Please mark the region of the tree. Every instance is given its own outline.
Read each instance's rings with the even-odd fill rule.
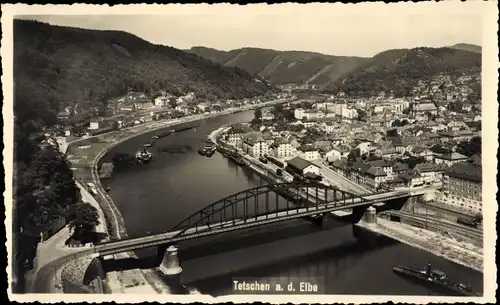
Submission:
[[[439,145],[435,144],[437,145],[433,145],[429,150],[435,153],[442,154],[446,154],[451,153],[451,150],[443,147],[444,146]]]
[[[398,119],[397,119],[392,122],[391,127],[397,127],[402,126],[401,123],[402,122]]]
[[[301,108],[308,109],[312,109],[313,105],[313,103],[309,102],[303,102],[299,105],[301,105]]]
[[[171,98],[170,98],[168,102],[169,107],[171,108],[175,108],[177,105],[177,101],[175,99]]]
[[[361,156],[361,152],[359,148],[355,148],[357,149],[351,150],[347,157],[348,163],[350,165],[351,165],[357,161]]]
[[[476,154],[480,154],[481,152],[481,145],[482,141],[480,136],[478,136],[471,138],[470,141],[463,141],[458,144],[457,152],[466,156],[470,157]]]
[[[284,110],[284,108],[283,104],[275,104],[271,109],[271,113],[276,117],[280,117]]]
[[[255,110],[254,113],[254,119],[259,120],[261,120],[262,116],[262,110],[259,108]]]
[[[90,204],[83,202],[79,202],[71,208],[68,214],[68,218],[69,224],[70,229],[75,229],[76,235],[80,234],[84,232],[90,232],[94,231],[95,227],[100,223],[99,219],[99,215],[97,209]]]
[[[293,110],[289,108],[286,108],[282,113],[282,115],[285,121],[290,122],[294,122],[296,120],[295,115]]]
[[[397,129],[388,129],[386,132],[387,137],[396,137],[398,136],[398,132]]]
[[[364,120],[367,116],[367,112],[363,110],[359,109],[358,112],[358,120]]]
[[[449,103],[447,106],[447,110],[459,113],[465,112],[463,110],[464,103],[459,101],[455,101],[457,102]]]
[[[406,119],[401,120],[397,119],[390,125],[393,127],[400,127],[408,125],[410,122]]]

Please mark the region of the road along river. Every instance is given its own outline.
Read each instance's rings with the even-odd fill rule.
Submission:
[[[440,294],[398,277],[392,271],[393,265],[411,265],[422,267],[430,261],[435,268],[445,271],[452,280],[472,285],[475,291],[483,291],[483,274],[406,245],[395,243],[368,249],[358,245],[353,235],[351,225],[337,220],[328,220],[322,230],[307,221],[297,220],[243,233],[233,233],[181,243],[179,247],[179,256],[183,270],[181,277],[182,283],[198,288],[201,292],[216,295],[231,293],[232,277],[320,276],[325,280],[325,292],[331,294],[378,294],[417,295]],[[159,139],[150,150],[155,155],[151,163],[126,172],[115,172],[111,180],[103,181],[104,186],[111,186],[110,195],[123,217],[129,237],[165,231],[192,213],[224,197],[243,190],[267,183],[262,177],[248,169],[239,167],[217,153],[210,159],[197,154],[198,148],[204,145],[208,135],[214,130],[225,124],[251,120],[253,115],[251,111],[202,120],[196,129],[181,132]],[[117,144],[104,159],[109,161],[115,152],[133,154],[148,140],[152,133]],[[139,258],[157,254],[153,248],[136,252]]]

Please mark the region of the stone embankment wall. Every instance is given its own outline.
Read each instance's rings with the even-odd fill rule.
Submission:
[[[61,273],[61,280],[64,293],[90,294],[99,293],[109,293],[110,290],[106,282],[106,275],[98,258],[85,257],[70,262],[66,265],[64,267]]]
[[[69,263],[64,266],[61,275],[61,280],[63,288],[64,293],[87,294],[93,293],[92,289],[83,284],[84,283],[83,279],[87,269],[93,259],[89,257],[85,257],[80,259],[70,261]]]

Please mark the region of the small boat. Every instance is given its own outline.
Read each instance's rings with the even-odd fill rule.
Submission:
[[[206,149],[206,156],[209,157],[213,156],[215,154],[216,150],[215,148],[208,148],[210,149]]]
[[[245,166],[246,164],[242,158],[237,158],[236,161],[237,164],[241,166]]]
[[[206,150],[204,148],[200,148],[198,151],[198,152],[200,155],[205,156],[206,154]]]
[[[153,156],[151,152],[147,151],[145,147],[144,148],[137,152],[135,158],[136,156],[136,159],[139,163],[148,164],[151,160]]]
[[[198,151],[199,154],[202,155],[209,157],[213,156],[213,155],[216,151],[216,147],[210,146],[205,146],[201,148]]]

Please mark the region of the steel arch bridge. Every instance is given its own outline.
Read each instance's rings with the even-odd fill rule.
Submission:
[[[319,210],[329,203],[337,207],[346,206],[353,203],[366,201],[363,197],[329,186],[318,183],[275,183],[248,189],[221,199],[192,214],[169,229],[168,232],[176,232],[172,239],[177,240],[192,235],[197,235],[203,232],[241,226],[248,227],[250,223],[262,224],[268,222],[275,222],[270,220],[282,220],[307,216],[308,212]]]
[[[161,246],[195,238],[264,225],[292,219],[321,216],[332,211],[353,208],[380,201],[380,198],[367,198],[341,190],[337,188],[317,183],[274,183],[245,190],[219,200],[190,215],[172,227],[164,233],[140,237],[130,238],[107,242],[95,246],[94,250],[101,256],[156,246]]]

